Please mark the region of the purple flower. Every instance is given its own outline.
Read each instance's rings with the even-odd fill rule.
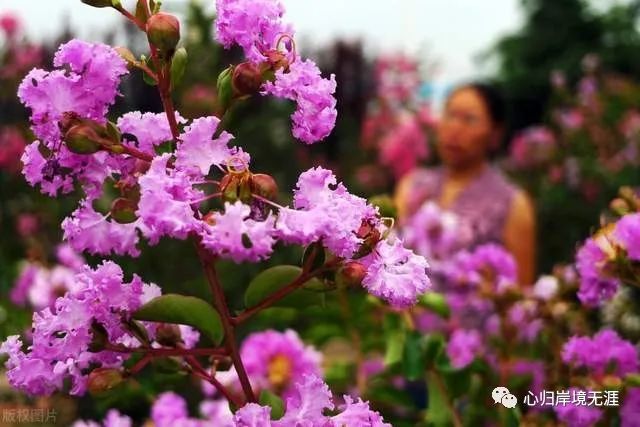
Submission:
[[[271,408],[261,406],[255,403],[249,403],[239,410],[236,413],[234,417],[235,427],[268,427],[272,426],[270,416]]]
[[[63,237],[71,246],[75,250],[79,252],[86,251],[95,255],[108,255],[112,254],[137,256],[141,253],[137,247],[139,240],[136,223],[122,224],[110,221],[107,217],[93,210],[91,199],[84,199],[73,213],[62,221]]]
[[[286,209],[281,210],[282,219],[278,219],[276,226],[279,232],[279,236],[284,242],[307,244],[317,239],[322,239],[324,246],[340,257],[350,258],[364,241],[356,234],[364,222],[369,220],[373,222],[377,221],[377,209],[372,206],[364,199],[349,193],[343,183],[338,183],[336,178],[330,170],[317,167],[300,174],[294,193],[294,207],[298,210]]]
[[[616,278],[608,276],[604,272],[608,259],[607,253],[610,247],[606,236],[600,235],[589,239],[585,243],[578,251],[576,257],[576,268],[580,277],[580,288],[578,293],[578,297],[582,303],[588,306],[596,306],[603,301],[611,299],[619,287],[619,282]]]
[[[579,337],[575,336],[569,339],[563,347],[562,354],[562,358],[565,363],[578,367],[586,367],[598,375],[606,373],[608,368],[613,364],[616,374],[620,376],[637,371],[639,366],[638,357],[638,352],[633,344],[620,338],[617,333],[611,330],[603,330],[596,334],[593,338],[587,337]]]
[[[60,68],[67,65],[71,71],[60,69],[49,72],[39,69],[32,70],[24,79],[18,88],[18,95],[23,104],[31,110],[32,131],[47,149],[53,152],[53,157],[46,159],[37,151],[38,142],[31,144],[22,159],[25,166],[23,172],[28,182],[32,185],[40,184],[43,192],[54,196],[59,190],[66,192],[71,191],[71,176],[84,177],[85,168],[91,169],[91,163],[95,161],[70,152],[61,143],[62,136],[58,125],[64,114],[71,112],[85,118],[103,122],[109,106],[114,102],[121,76],[127,73],[126,64],[114,49],[102,44],[91,44],[77,40],[73,40],[60,47],[54,58],[54,65]],[[66,176],[62,172],[62,166],[70,171]]]
[[[640,427],[640,388],[636,387],[627,389],[622,407],[620,411],[621,427]]]
[[[200,221],[195,218],[192,204],[196,202],[203,197],[203,192],[193,188],[194,182],[186,172],[176,169],[167,169],[167,164],[170,154],[164,154],[152,160],[150,168],[139,180],[141,196],[136,213],[144,225],[143,232],[152,245],[157,243],[161,237],[168,236],[179,239],[185,239],[190,232],[198,229]]]
[[[269,51],[275,49],[279,37],[283,35],[293,36],[293,29],[282,22],[282,17],[285,11],[284,7],[280,1],[276,0],[216,0],[216,7],[217,16],[215,24],[215,38],[226,48],[230,48],[234,43],[243,48],[245,56],[256,64],[266,59],[265,54]]]
[[[558,280],[555,276],[549,275],[543,275],[538,279],[534,285],[532,293],[536,297],[544,301],[547,301],[553,298],[558,292],[559,288],[559,284]]]
[[[139,308],[145,301],[146,296],[157,292],[155,285],[146,285],[135,275],[130,283],[124,283],[122,269],[112,262],[105,262],[93,270],[87,267],[76,275],[74,289],[64,296],[57,299],[53,308],[48,307],[34,314],[33,319],[32,343],[25,353],[21,348],[22,344],[17,336],[9,337],[0,348],[0,353],[6,353],[9,357],[6,366],[8,379],[11,385],[32,395],[47,395],[62,387],[64,379],[72,379],[71,395],[82,395],[85,391],[89,366],[119,367],[127,356],[107,351],[90,352],[89,347],[93,339],[92,326],[95,321],[106,329],[110,342],[136,341],[124,328],[121,322],[121,317]]]
[[[164,392],[157,397],[151,409],[151,419],[156,427],[171,427],[179,424],[180,422],[189,417],[186,401],[180,396],[172,392]]]
[[[457,329],[452,334],[447,344],[446,351],[452,366],[457,369],[461,369],[471,364],[477,355],[484,351],[484,346],[480,334],[475,330],[467,330]]]
[[[615,239],[623,246],[631,260],[640,261],[640,212],[623,216],[616,224],[613,233]]]
[[[390,427],[377,412],[370,409],[368,403],[359,399],[355,401],[350,396],[344,396],[345,404],[341,408],[341,412],[332,417],[325,416],[323,411],[334,409],[331,393],[328,387],[319,377],[312,375],[305,375],[303,379],[296,384],[294,393],[286,401],[284,417],[276,421],[270,421],[271,408],[253,404],[248,404],[236,412],[234,419],[236,427],[342,427],[346,426],[361,427]]]
[[[107,413],[105,418],[101,424],[93,421],[76,421],[71,427],[131,427],[133,424],[131,418],[125,415],[120,414],[118,410],[112,409],[107,412]]]
[[[225,203],[225,213],[215,212],[211,219],[213,225],[205,224],[201,232],[202,244],[214,254],[230,259],[238,263],[245,261],[250,261],[254,262],[268,258],[272,252],[275,241],[274,234],[274,224],[275,220],[271,215],[263,221],[257,221],[251,218],[251,207],[237,200],[234,204]]]
[[[275,82],[266,82],[261,93],[291,100],[297,102],[297,108],[291,117],[293,122],[293,136],[308,144],[316,143],[329,135],[335,124],[337,115],[335,94],[336,84],[334,74],[328,79],[321,78],[321,73],[316,64],[309,59],[303,60],[299,58],[290,65],[288,71],[280,69],[276,72]]]
[[[223,166],[234,156],[241,155],[246,167],[249,161],[248,155],[237,148],[229,148],[228,144],[234,136],[224,130],[217,138],[213,138],[221,121],[216,117],[210,117],[205,117],[194,120],[190,126],[186,127],[183,133],[180,137],[180,142],[175,153],[176,157],[176,167],[187,171],[195,169],[200,175],[207,175],[211,166],[215,165],[219,167]]]
[[[321,354],[312,347],[304,344],[295,331],[289,330],[282,332],[269,330],[264,332],[254,333],[247,337],[243,343],[240,351],[243,362],[252,384],[259,389],[267,389],[282,392],[285,397],[290,396],[294,389],[294,385],[302,380],[305,375],[321,376]]]
[[[461,251],[455,254],[452,260],[442,267],[443,273],[447,280],[458,286],[467,286],[476,287],[485,282],[489,282],[497,293],[501,293],[508,288],[515,285],[517,279],[515,259],[502,247],[498,245],[490,243],[478,247],[472,251]]]
[[[296,389],[292,396],[286,399],[286,411],[284,416],[279,420],[273,423],[273,427],[287,427],[294,426],[307,427],[321,426],[326,423],[326,418],[323,414],[324,410],[334,408],[329,388],[319,377],[312,375],[305,375],[302,380],[296,384]]]
[[[153,155],[156,147],[165,142],[173,139],[166,113],[143,113],[136,111],[127,113],[120,117],[117,122],[117,127],[123,135],[123,140],[125,145],[134,147],[148,154]],[[186,121],[176,112],[176,122],[183,123]]]
[[[345,405],[341,408],[342,412],[331,418],[332,427],[352,426],[365,427],[391,427],[391,425],[385,422],[379,413],[370,409],[368,403],[363,401],[360,399],[354,400],[349,396],[344,396],[345,401]]]
[[[553,407],[558,419],[571,427],[589,427],[594,425],[603,417],[603,411],[595,407],[585,406],[581,406],[573,404],[567,405],[557,405]],[[578,389],[570,388],[570,392],[573,394]]]
[[[427,274],[429,266],[425,258],[414,254],[411,250],[404,248],[401,241],[397,239],[392,242],[385,240],[380,241],[372,253],[359,261],[368,269],[363,280],[363,285],[369,293],[385,300],[392,306],[401,308],[415,304],[418,296],[428,290],[432,286]]]

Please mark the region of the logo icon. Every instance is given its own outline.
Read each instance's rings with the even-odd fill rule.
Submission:
[[[494,404],[500,403],[507,408],[514,408],[517,404],[517,398],[515,395],[511,394],[507,387],[495,387],[492,392],[491,395],[494,401]]]

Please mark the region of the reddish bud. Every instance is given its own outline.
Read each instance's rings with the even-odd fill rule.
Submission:
[[[101,138],[92,127],[86,124],[78,124],[71,127],[64,136],[64,140],[67,147],[71,152],[78,154],[93,154],[101,149],[101,145],[99,142]]]
[[[135,213],[137,209],[137,204],[133,201],[129,199],[125,198],[118,198],[113,201],[110,213],[112,218],[117,222],[121,224],[127,224],[135,222],[138,219]]]
[[[159,50],[163,57],[170,57],[173,53],[180,39],[180,27],[178,19],[172,15],[164,13],[158,13],[151,16],[147,21],[146,30],[149,42]]]
[[[88,389],[91,394],[98,394],[103,393],[114,388],[123,382],[123,376],[120,370],[112,368],[97,368],[90,373],[88,379]]]
[[[234,67],[232,78],[232,85],[234,93],[237,96],[251,95],[258,91],[262,83],[262,77],[259,68],[255,65],[249,62],[245,62]]]
[[[343,285],[347,287],[353,287],[361,285],[362,282],[366,274],[366,268],[359,262],[352,261],[345,264],[338,272],[336,276],[336,279],[339,285]]]
[[[275,199],[278,193],[278,188],[277,184],[272,176],[265,174],[253,174],[251,177],[251,189],[253,193],[261,196],[270,200]]]
[[[156,330],[155,339],[158,343],[164,346],[175,347],[181,340],[181,335],[180,330],[178,326],[173,324],[168,324],[160,324]]]

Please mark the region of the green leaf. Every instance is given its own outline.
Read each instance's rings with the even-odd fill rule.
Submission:
[[[217,345],[221,343],[224,336],[222,325],[218,312],[209,304],[205,301],[195,297],[172,294],[166,294],[152,300],[147,303],[134,313],[133,318],[138,320],[188,325],[193,327],[202,332]]]
[[[143,70],[142,73],[143,81],[147,84],[152,86],[156,86],[157,82]],[[146,63],[147,67],[155,73],[157,72],[153,64],[153,62],[150,58],[148,59],[142,56],[141,60]]]
[[[279,290],[285,287],[299,277],[302,272],[300,267],[288,265],[280,265],[263,271],[256,276],[250,283],[245,293],[245,303],[246,307],[251,307],[258,304]],[[304,287],[299,288],[277,302],[273,305],[280,306],[297,308],[316,304],[321,304],[324,299],[324,294],[315,290],[322,287],[322,283],[316,278],[312,278],[304,283]],[[313,289],[304,289],[308,287]]]
[[[170,74],[171,74],[171,83],[173,87],[177,86],[180,82],[184,74],[188,60],[187,50],[183,47],[179,47],[175,52],[172,59]]]
[[[448,319],[450,315],[450,309],[443,294],[438,293],[434,292],[429,292],[424,294],[419,297],[419,305],[433,312],[446,319]]]
[[[426,371],[425,342],[421,334],[417,331],[413,331],[408,333],[405,340],[402,365],[405,377],[411,381],[417,380],[423,377]]]
[[[432,334],[427,336],[425,340],[425,363],[428,367],[432,367],[436,362],[440,355],[444,350],[445,343],[443,335],[437,334]]]
[[[277,420],[281,418],[284,414],[284,404],[281,398],[267,390],[263,390],[260,394],[259,399],[259,404],[263,406],[267,406],[271,407],[271,420]]]
[[[395,364],[401,361],[403,357],[404,346],[406,338],[406,334],[404,330],[397,330],[388,334],[386,345],[386,350],[384,362],[385,366],[390,366]]]
[[[444,395],[436,373],[432,372],[428,372],[427,377],[428,400],[426,416],[426,420],[438,427],[441,426],[448,426],[453,425],[452,421],[453,417],[447,403],[448,396]]]

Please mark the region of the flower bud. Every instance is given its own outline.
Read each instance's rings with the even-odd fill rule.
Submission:
[[[164,323],[159,325],[156,331],[155,336],[155,340],[161,345],[170,347],[174,347],[181,342],[181,333],[179,328],[177,325]]]
[[[601,383],[603,388],[607,390],[620,390],[624,387],[623,381],[620,377],[612,375],[607,375],[602,378]]]
[[[253,193],[259,195],[263,197],[271,200],[275,199],[278,193],[278,188],[277,184],[272,176],[265,174],[253,174],[251,177],[251,189]]]
[[[178,19],[172,15],[164,13],[158,13],[153,15],[148,19],[146,27],[147,36],[150,43],[158,49],[163,57],[170,57],[173,53],[180,39],[180,27]]]
[[[90,373],[88,377],[88,389],[90,393],[94,395],[103,393],[114,388],[123,382],[123,376],[120,370],[112,368],[97,368]]]
[[[617,215],[621,216],[625,215],[630,212],[629,207],[629,206],[626,201],[620,198],[615,198],[610,204],[610,209]]]
[[[91,327],[92,339],[89,345],[89,352],[99,352],[104,350],[109,342],[108,333],[106,329],[102,324],[95,320],[93,320]]]
[[[262,77],[259,68],[251,62],[245,62],[234,67],[232,78],[232,85],[234,93],[237,96],[251,95],[258,91],[262,83]]]
[[[77,154],[91,154],[95,153],[101,149],[101,146],[99,142],[100,137],[91,126],[84,124],[78,124],[71,127],[66,133],[64,137],[65,144],[70,151]]]
[[[365,267],[359,262],[352,261],[346,263],[343,267],[339,269],[336,275],[336,281],[339,286],[349,287],[353,287],[361,285],[367,271]]]
[[[114,221],[121,224],[127,224],[135,222],[137,219],[136,213],[137,208],[137,204],[133,201],[129,199],[125,198],[118,198],[113,201],[111,208],[110,214]]]
[[[90,6],[97,7],[95,8],[113,7],[114,5],[112,1],[113,0],[81,0],[81,2]]]

